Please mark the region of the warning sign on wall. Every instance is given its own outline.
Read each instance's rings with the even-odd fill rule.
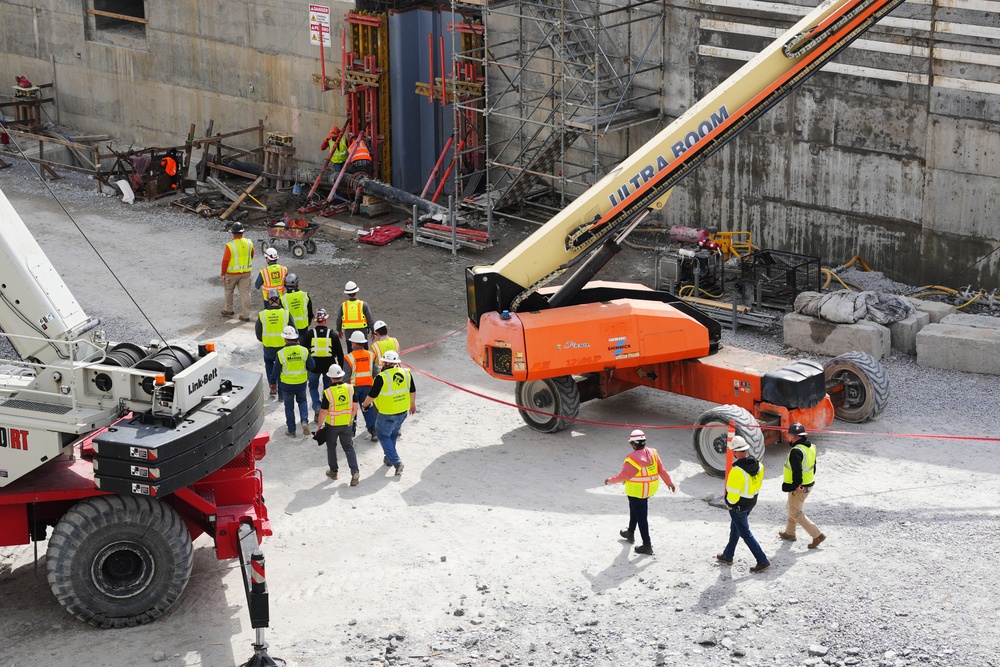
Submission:
[[[330,26],[330,8],[327,6],[309,4],[309,11],[310,43],[315,46],[319,46],[321,38],[323,47],[331,47]]]

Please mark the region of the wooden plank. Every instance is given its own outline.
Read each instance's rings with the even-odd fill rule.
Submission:
[[[217,134],[213,136],[197,140],[193,142],[195,148],[200,148],[207,144],[212,144],[220,142],[223,139],[255,131],[262,131],[262,126],[254,126],[252,127],[227,133]],[[210,130],[214,121],[210,121]]]
[[[220,192],[222,194],[231,201],[235,201],[239,199],[239,195],[217,179],[213,177],[208,177],[205,181],[216,187]]]
[[[681,297],[685,302],[689,302],[698,305],[711,307],[732,312],[732,304],[721,300],[712,300],[696,297],[687,296]],[[743,305],[738,305],[736,310],[740,313],[745,313],[748,309],[748,307]]]
[[[250,194],[254,188],[263,181],[263,176],[261,176],[256,178],[252,184],[246,188],[236,201],[221,215],[219,216],[221,220],[226,220],[243,202]]]
[[[120,14],[88,8],[86,11],[88,14],[124,20],[145,25],[149,23],[148,19],[141,18],[124,14]]]
[[[209,168],[251,180],[257,178],[256,174],[241,171],[227,166],[213,162],[208,165]]]
[[[206,177],[209,160],[208,159],[209,146],[205,145],[203,153],[200,168],[198,174],[198,180],[204,182]],[[206,135],[210,137],[211,135],[214,124],[214,119],[211,119],[208,124]],[[197,148],[201,146],[195,146],[195,141],[191,144]]]

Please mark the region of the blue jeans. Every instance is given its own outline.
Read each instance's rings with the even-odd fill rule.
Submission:
[[[366,430],[369,431],[376,426],[376,419],[379,414],[373,403],[369,409],[361,412],[364,418],[365,426]],[[368,396],[372,386],[355,386],[355,400],[361,405]]]
[[[326,373],[320,373],[308,372],[308,389],[311,399],[313,407],[313,411],[318,413],[321,408],[321,398],[319,388],[319,379],[322,376],[324,390],[332,386],[332,381]]]
[[[730,528],[730,537],[728,543],[723,551],[722,556],[727,560],[733,560],[738,541],[741,537],[757,561],[757,565],[763,565],[769,563],[769,561],[750,530],[748,518],[752,509],[744,509],[736,507],[729,510],[731,523]]]
[[[266,380],[269,385],[276,384],[280,369],[280,365],[277,360],[278,351],[283,348],[277,347],[273,348],[269,347],[264,347],[263,352]]]
[[[289,384],[281,382],[280,390],[283,395],[287,429],[291,434],[296,434],[295,409],[295,403],[299,404],[298,405],[302,425],[308,425],[309,421],[307,394],[307,383],[295,384]]]
[[[396,443],[401,426],[407,416],[407,412],[393,415],[378,414],[375,426],[377,437],[382,447],[385,458],[389,464],[395,466],[403,463],[396,450]]]

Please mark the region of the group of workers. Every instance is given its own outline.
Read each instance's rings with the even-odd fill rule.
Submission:
[[[766,570],[772,565],[750,530],[749,516],[756,504],[764,475],[764,464],[751,455],[749,445],[743,437],[736,435],[727,441],[734,460],[726,479],[724,500],[730,514],[730,531],[728,543],[715,560],[725,565],[733,565],[737,543],[742,539],[756,560],[749,572],[758,573]],[[661,479],[673,493],[677,488],[664,468],[656,449],[647,446],[645,432],[632,430],[629,441],[632,451],[626,458],[620,473],[604,480],[605,485],[624,483],[630,510],[629,527],[618,534],[629,543],[634,543],[635,529],[639,530],[642,544],[634,548],[638,554],[653,555],[648,525],[648,498],[656,494]],[[812,539],[806,548],[815,549],[827,538],[804,513],[803,506],[815,483],[816,461],[816,446],[809,441],[804,425],[796,422],[789,426],[788,433],[794,439],[784,467],[782,490],[788,494],[786,528],[777,534],[784,540],[796,542],[796,527],[801,526]]]
[[[335,176],[343,169],[346,174],[363,173],[369,176],[373,176],[374,163],[372,157],[371,148],[368,143],[365,130],[355,135],[345,128],[333,127],[321,145],[321,150],[330,150],[330,164]]]

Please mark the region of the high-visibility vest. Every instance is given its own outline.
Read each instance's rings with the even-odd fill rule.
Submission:
[[[177,161],[170,157],[165,157],[161,159],[161,166],[163,166],[166,174],[170,176],[175,176],[177,173]]]
[[[305,347],[296,344],[284,347],[278,353],[278,359],[281,364],[281,372],[279,377],[280,381],[286,384],[305,384],[308,380],[307,366],[308,352]]]
[[[227,267],[227,273],[234,274],[248,273],[252,267],[252,256],[253,244],[249,239],[243,238],[234,239],[227,243],[230,253],[229,263]]]
[[[332,356],[332,338],[328,329],[326,335],[318,335],[314,329],[311,341],[310,350],[312,357],[318,357],[327,358]]]
[[[345,135],[341,135],[340,139],[336,146],[336,148],[332,154],[330,160],[334,164],[342,164],[346,162],[349,151],[349,147],[347,143]]]
[[[411,403],[410,393],[411,375],[408,369],[400,367],[393,367],[382,371],[379,375],[382,379],[382,386],[378,395],[372,400],[380,414],[389,415],[403,414],[409,410]]]
[[[341,327],[346,330],[363,329],[367,327],[368,323],[364,313],[364,302],[359,299],[351,299],[343,302],[342,309]]]
[[[261,270],[262,282],[262,295],[265,302],[267,301],[269,291],[273,289],[277,291],[281,297],[285,294],[284,281],[287,274],[287,268],[278,264],[271,264]]]
[[[372,157],[367,145],[361,135],[356,140],[357,147],[352,158],[352,162],[365,160],[371,162]]]
[[[281,300],[282,305],[287,309],[292,319],[294,326],[300,330],[307,328],[309,323],[308,312],[308,305],[309,297],[307,292],[303,291],[296,291],[282,295]]]
[[[383,356],[386,352],[391,350],[399,352],[399,347],[398,340],[393,337],[388,337],[374,341],[372,348],[375,354],[375,358],[377,365],[381,366]]]
[[[352,384],[356,386],[371,386],[374,381],[372,373],[372,352],[361,349],[351,351],[346,357],[346,361],[350,364],[352,370],[351,377]]]
[[[731,469],[726,482],[727,499],[730,504],[735,504],[741,499],[752,499],[758,494],[764,477],[764,465],[761,463],[757,474],[752,476],[740,467],[734,465]]]
[[[354,389],[352,385],[345,383],[337,383],[323,391],[329,406],[329,411],[326,417],[326,423],[335,426],[341,426],[350,424]]]
[[[632,478],[625,481],[625,491],[627,496],[639,498],[647,498],[655,495],[658,489],[659,479],[658,475],[660,459],[656,450],[652,448],[648,448],[651,454],[651,460],[650,464],[643,466],[630,455],[624,460],[636,467],[636,471]]]
[[[290,318],[289,313],[283,308],[269,308],[259,312],[259,318],[262,325],[262,342],[264,347],[271,348],[279,348],[284,347],[284,341],[283,332],[285,327],[288,326]]]
[[[793,446],[792,450],[797,449],[802,452],[802,480],[801,484],[804,486],[814,483],[816,456],[816,446],[800,443]],[[790,456],[791,452],[789,452],[789,456],[786,460],[784,468],[783,482],[790,485],[793,481],[793,472],[790,465]]]

